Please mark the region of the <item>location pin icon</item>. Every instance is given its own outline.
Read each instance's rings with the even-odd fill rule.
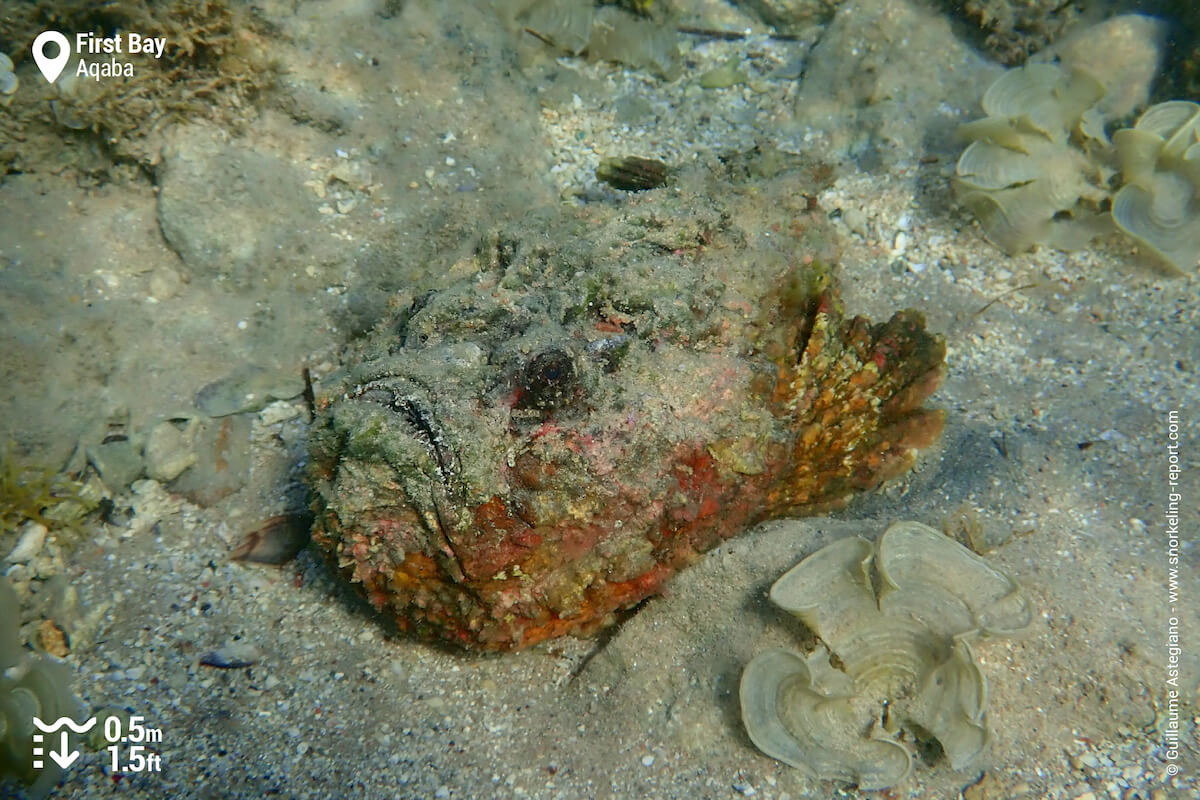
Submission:
[[[32,45],[32,53],[37,66],[48,82],[53,84],[64,68],[70,58],[69,42],[66,36],[56,31],[47,30],[37,36]],[[58,44],[58,54],[52,58],[45,56],[46,45],[51,42]]]

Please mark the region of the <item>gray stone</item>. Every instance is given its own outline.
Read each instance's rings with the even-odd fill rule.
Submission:
[[[86,450],[88,461],[97,471],[109,489],[118,492],[143,475],[144,467],[140,447],[127,438],[121,438],[94,445],[88,446]]]
[[[253,285],[270,279],[273,268],[292,251],[305,230],[296,223],[312,214],[300,171],[283,158],[225,141],[215,132],[200,126],[187,126],[173,133],[158,170],[160,188],[158,208],[159,223],[165,239],[194,274],[218,276],[233,280],[239,285]]]
[[[196,462],[197,458],[192,443],[197,421],[192,420],[183,431],[171,421],[164,421],[155,426],[148,434],[144,448],[144,457],[147,475],[151,478],[163,482],[171,481]]]

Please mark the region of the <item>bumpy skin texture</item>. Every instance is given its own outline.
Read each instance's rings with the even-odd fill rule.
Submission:
[[[944,344],[924,329],[921,314],[903,311],[882,325],[843,317],[827,267],[828,237],[821,215],[809,212],[794,173],[757,184],[753,192],[704,174],[633,200],[620,210],[600,209],[547,218],[527,234],[492,236],[453,268],[445,286],[417,297],[409,310],[384,324],[347,356],[345,373],[321,386],[310,470],[316,516],[314,539],[341,571],[403,629],[472,649],[511,650],[569,633],[590,633],[662,587],[673,573],[722,540],[767,517],[813,513],[843,504],[855,490],[875,487],[911,466],[914,448],[928,445],[941,430],[941,414],[920,407],[942,379]]]

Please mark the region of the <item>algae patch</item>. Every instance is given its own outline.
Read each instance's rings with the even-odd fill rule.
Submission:
[[[1083,71],[1066,71],[1055,65],[1035,64],[1008,71],[988,89],[981,102],[987,117],[961,126],[958,133],[971,142],[958,161],[952,184],[958,200],[975,214],[990,239],[1007,252],[1016,254],[1042,242],[1067,249],[1084,245],[1094,233],[1103,232],[1100,207],[1107,194],[1107,175],[1103,167],[1089,160],[1085,151],[1074,143],[1072,133],[1098,141],[1103,137],[1103,121],[1088,112],[1104,95],[1104,85]]]
[[[971,647],[985,637],[1008,635],[1025,628],[1032,620],[1031,607],[1014,581],[953,540],[918,522],[892,524],[875,546],[858,536],[837,541],[808,556],[772,585],[771,602],[800,618],[825,645],[806,655],[778,648],[757,655],[744,670],[739,691],[743,722],[752,741],[762,752],[818,778],[853,784],[862,789],[882,789],[900,782],[910,773],[914,753],[940,747],[953,769],[967,767],[987,745],[986,684]]]
[[[92,488],[52,469],[24,464],[17,459],[15,445],[10,441],[0,451],[0,543],[16,533],[27,523],[35,523],[48,529],[61,528],[74,528],[83,517],[98,505],[99,499]]]

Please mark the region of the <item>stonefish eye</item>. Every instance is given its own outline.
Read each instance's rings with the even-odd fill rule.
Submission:
[[[532,359],[523,369],[520,381],[520,396],[516,404],[518,408],[548,411],[558,408],[568,403],[575,393],[578,383],[578,378],[573,360],[565,351],[555,348],[541,353]]]

